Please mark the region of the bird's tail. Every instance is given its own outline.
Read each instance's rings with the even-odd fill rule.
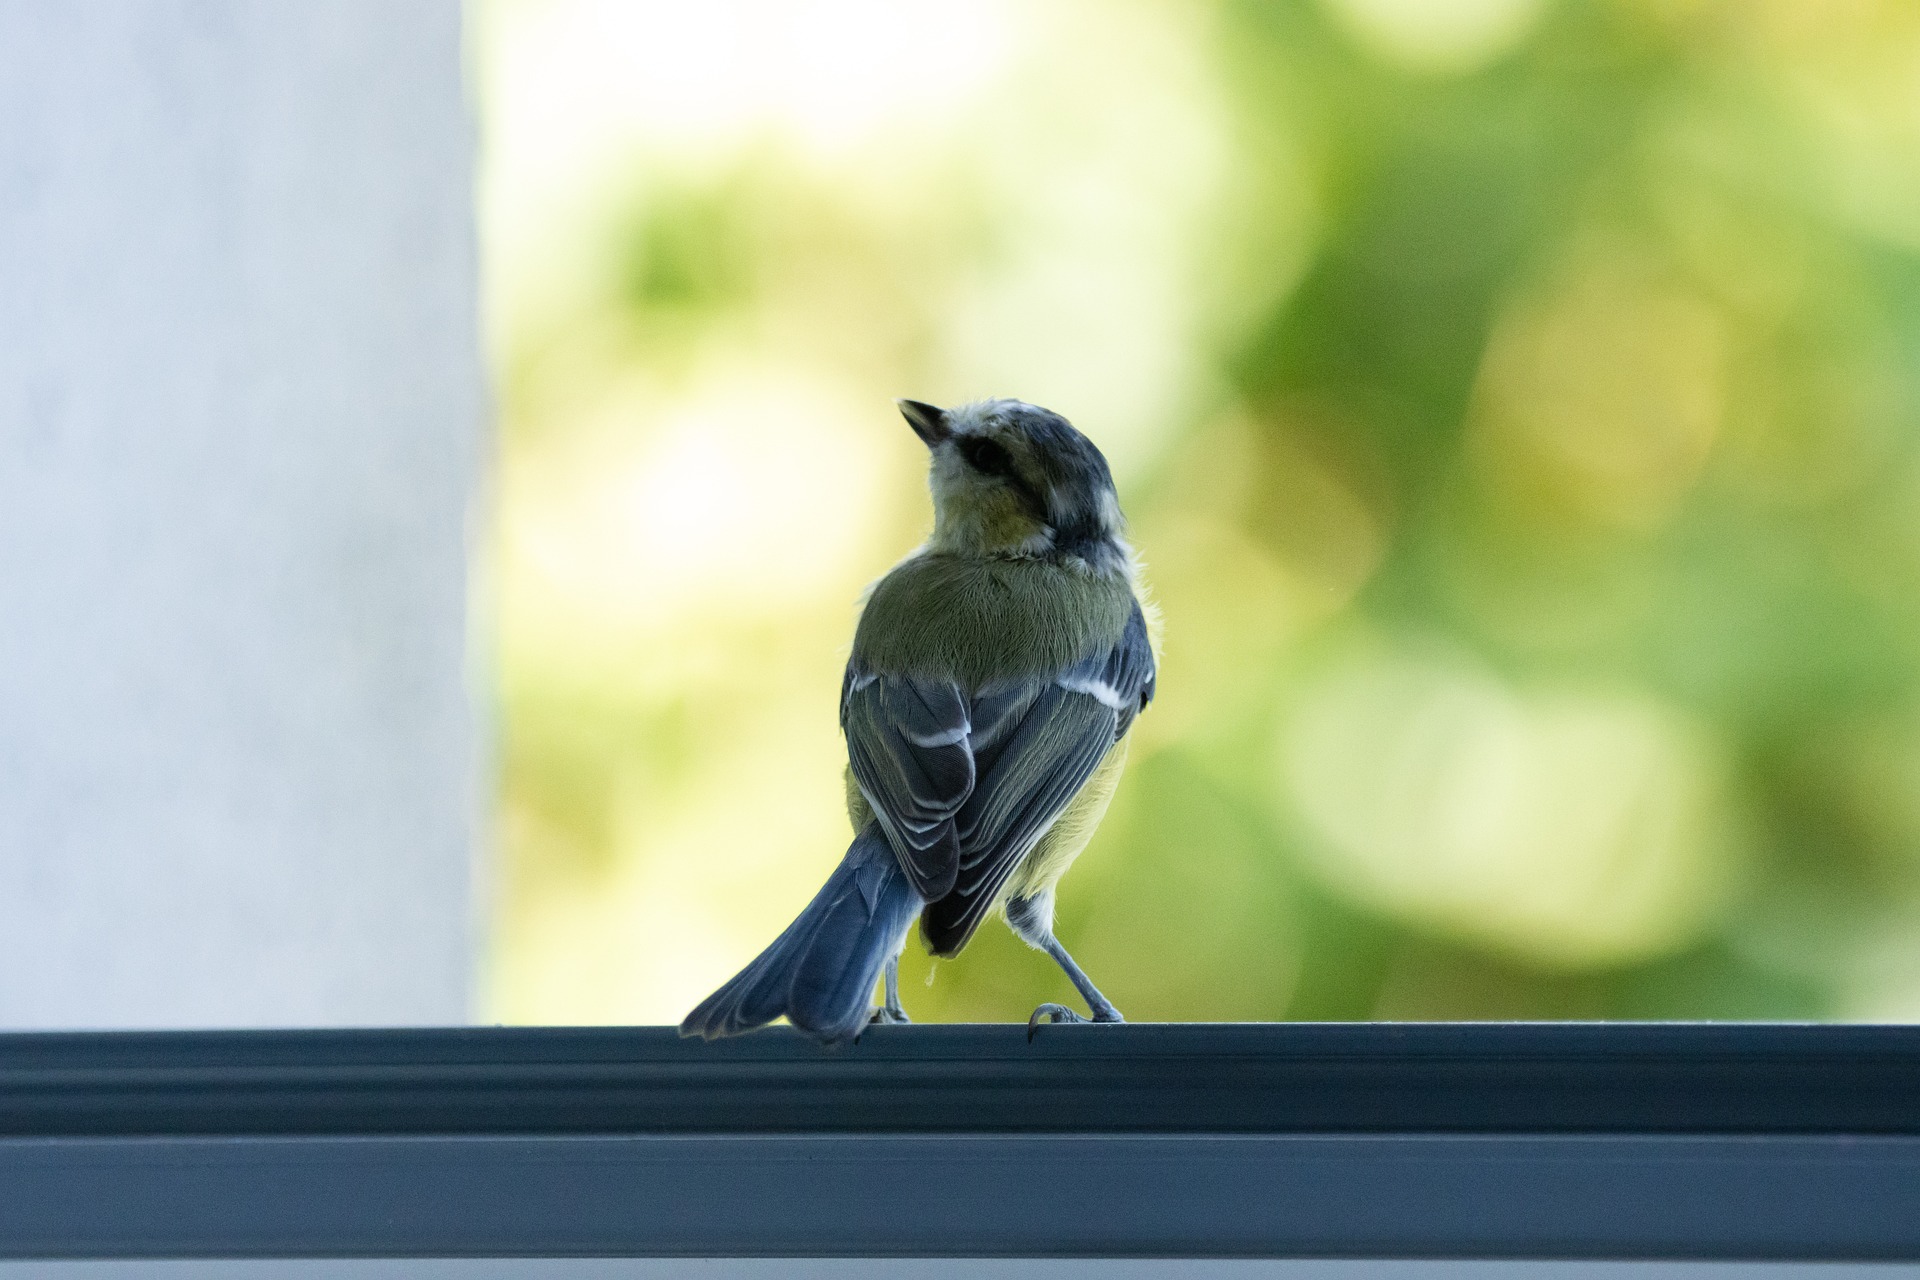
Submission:
[[[902,870],[877,822],[870,821],[858,834],[828,881],[795,921],[747,967],[693,1010],[680,1025],[680,1034],[710,1039],[737,1034],[784,1016],[797,1027],[826,1041],[845,1041],[857,1035],[870,1020],[874,987],[887,960],[898,953],[907,931],[924,904]]]

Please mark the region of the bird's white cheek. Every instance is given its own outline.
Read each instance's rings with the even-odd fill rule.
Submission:
[[[954,514],[965,502],[967,486],[966,477],[959,472],[963,464],[956,459],[942,456],[936,459],[930,477],[930,487],[937,516]]]

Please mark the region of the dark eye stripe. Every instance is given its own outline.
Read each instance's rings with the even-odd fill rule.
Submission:
[[[962,437],[958,442],[958,448],[964,460],[975,470],[990,476],[1009,478],[1015,474],[1012,458],[1005,448],[993,441],[978,437]]]
[[[956,445],[964,461],[978,473],[1004,480],[1032,519],[1043,526],[1049,522],[1046,504],[1038,491],[1016,472],[1011,455],[1004,447],[991,440],[974,436],[964,436],[957,439]]]

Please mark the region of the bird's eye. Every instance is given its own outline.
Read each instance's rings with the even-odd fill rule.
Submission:
[[[963,459],[975,470],[989,476],[1010,477],[1014,471],[1012,458],[1006,449],[992,440],[974,436],[960,437],[957,443]]]

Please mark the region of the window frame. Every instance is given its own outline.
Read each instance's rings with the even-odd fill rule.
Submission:
[[[0,1258],[747,1256],[1255,1257],[1920,1260],[1920,1027],[1748,1024],[1148,1024],[1051,1027],[877,1026],[854,1045],[825,1049],[781,1028],[711,1045],[680,1040],[670,1028],[521,1028],[16,1034],[0,1036]]]

